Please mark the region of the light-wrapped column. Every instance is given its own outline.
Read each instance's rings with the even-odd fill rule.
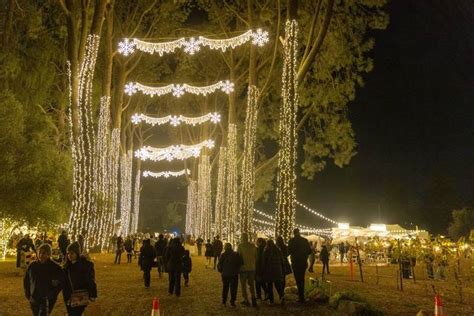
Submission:
[[[216,234],[222,237],[223,231],[223,224],[225,220],[225,210],[226,206],[225,202],[226,198],[226,192],[225,188],[226,182],[226,170],[227,148],[225,147],[221,147],[219,152],[218,173],[216,194],[215,209],[215,220]]]
[[[111,135],[109,151],[109,157],[108,166],[110,178],[109,183],[109,194],[110,196],[108,204],[107,216],[107,220],[105,228],[106,232],[104,243],[108,243],[111,236],[115,233],[117,233],[115,229],[115,221],[117,214],[118,190],[119,190],[118,183],[118,177],[120,158],[120,128],[113,128]]]
[[[140,168],[137,168],[137,172],[136,173],[134,189],[133,202],[133,209],[131,223],[131,233],[133,234],[137,233],[139,215],[140,203],[140,196],[141,190],[140,186],[141,172]]]
[[[231,244],[235,244],[237,241],[235,237],[236,231],[236,222],[237,218],[236,215],[236,211],[238,203],[237,186],[237,180],[238,182],[237,173],[237,129],[235,124],[229,124],[228,130],[227,149],[227,172],[226,195],[227,199],[226,216],[227,239]]]
[[[211,230],[212,217],[211,192],[210,166],[209,159],[209,155],[203,154],[201,158],[199,165],[198,184],[198,195],[197,201],[199,220],[198,218],[199,230],[198,234],[204,238],[202,239],[209,239],[212,237]]]
[[[255,154],[256,132],[258,110],[257,103],[259,95],[259,92],[256,86],[249,86],[247,108],[245,124],[244,141],[244,149],[242,167],[242,179],[240,203],[240,227],[241,233],[248,233],[251,237],[253,221],[254,196],[255,178]]]
[[[197,185],[195,180],[191,180],[188,185],[187,194],[186,218],[185,226],[185,230],[186,234],[191,235],[196,238],[199,237],[195,235],[195,223],[196,201],[196,195]]]
[[[122,154],[120,167],[121,175],[121,232],[120,234],[124,237],[128,235],[130,230],[130,222],[131,204],[132,182],[132,163],[133,153],[130,149],[127,153]]]
[[[280,109],[280,124],[279,128],[280,148],[278,158],[277,193],[276,236],[281,236],[287,242],[291,236],[295,220],[295,188],[296,176],[295,172],[296,152],[297,139],[296,134],[296,115],[298,104],[296,65],[297,50],[298,46],[297,39],[297,24],[296,20],[288,20],[285,27],[284,58],[282,80],[282,106]]]

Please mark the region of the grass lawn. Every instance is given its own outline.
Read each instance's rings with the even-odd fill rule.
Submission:
[[[144,289],[142,274],[136,263],[113,265],[113,254],[92,255],[95,265],[99,299],[86,309],[86,315],[150,315],[153,296],[159,298],[161,315],[297,315],[334,315],[333,311],[328,307],[309,302],[302,306],[290,299],[284,307],[278,305],[268,306],[261,301],[258,310],[238,305],[235,309],[221,305],[221,290],[220,273],[205,268],[203,257],[193,257],[193,270],[191,274],[189,287],[182,287],[182,297],[168,296],[167,289],[167,274],[160,280],[156,269],[152,271],[152,284],[150,289]],[[354,291],[367,300],[370,304],[388,315],[414,315],[421,309],[433,313],[433,300],[432,283],[443,296],[444,311],[450,315],[474,315],[474,288],[472,280],[463,282],[463,304],[459,303],[459,293],[453,281],[424,281],[424,273],[421,268],[416,271],[419,278],[416,284],[411,280],[404,280],[404,292],[397,290],[395,266],[379,268],[379,274],[391,276],[388,278],[380,278],[379,285],[376,285],[376,277],[367,275],[375,272],[375,267],[365,267],[365,283],[348,280],[348,266],[331,266],[331,273],[327,278],[331,283],[331,291]],[[31,315],[29,305],[24,297],[21,277],[16,276],[15,262],[9,260],[0,262],[0,315]],[[66,315],[61,293],[52,315]],[[472,262],[466,260],[463,264],[463,273],[472,274]],[[287,284],[294,284],[292,277],[288,277]],[[316,277],[316,273],[306,273],[307,277]],[[240,287],[237,302],[241,302]],[[450,270],[447,276],[452,280],[453,278]],[[359,276],[355,266],[355,279]],[[321,271],[321,267],[317,265],[317,271]]]

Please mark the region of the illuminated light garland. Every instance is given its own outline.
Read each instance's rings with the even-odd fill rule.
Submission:
[[[195,226],[195,221],[196,203],[197,199],[196,198],[197,184],[195,180],[191,180],[188,185],[187,196],[186,214],[185,223],[185,231],[187,235],[190,235],[195,237],[195,238],[199,237],[196,235]]]
[[[182,122],[193,126],[204,123],[209,121],[215,124],[221,121],[221,115],[216,112],[212,112],[198,117],[188,117],[181,115],[170,115],[163,117],[153,117],[143,114],[134,114],[131,118],[132,124],[140,124],[142,121],[153,126],[157,125],[161,125],[169,123],[173,126],[179,126]]]
[[[227,147],[220,147],[219,154],[218,169],[217,188],[215,204],[215,220],[216,234],[222,237],[223,230],[223,226],[225,219],[225,207],[226,194],[225,189],[226,175],[226,171]]]
[[[118,43],[118,52],[125,56],[129,56],[137,50],[151,54],[158,53],[161,57],[166,53],[173,53],[176,49],[181,48],[188,54],[193,55],[200,50],[202,46],[206,46],[211,49],[225,51],[229,48],[233,49],[250,41],[255,45],[260,47],[265,45],[269,40],[269,36],[268,32],[258,28],[256,31],[249,30],[242,34],[231,38],[221,39],[212,39],[201,36],[197,38],[192,37],[188,40],[185,38],[181,38],[173,41],[157,43],[143,41],[135,38],[131,40],[127,38]]]
[[[125,85],[124,91],[127,95],[131,96],[139,91],[146,95],[153,97],[165,95],[170,93],[174,96],[178,98],[187,93],[205,96],[219,90],[229,95],[234,89],[234,84],[228,80],[223,80],[211,85],[205,86],[195,86],[184,83],[185,84],[170,84],[165,86],[159,87],[153,87],[144,85],[137,82],[130,82]]]
[[[121,176],[120,180],[121,184],[121,209],[120,207],[121,215],[121,223],[120,235],[124,236],[128,236],[130,228],[131,199],[132,189],[132,161],[133,157],[131,149],[126,153],[122,154],[120,166]]]
[[[134,192],[133,205],[133,209],[131,223],[131,234],[133,234],[137,233],[139,215],[140,205],[140,198],[141,188],[140,186],[141,172],[140,168],[137,168],[137,172],[135,178]]]
[[[109,188],[110,200],[109,211],[105,228],[106,232],[106,239],[102,242],[107,243],[109,242],[108,238],[117,232],[115,230],[115,223],[117,214],[118,196],[118,180],[120,157],[120,128],[115,128],[112,130],[109,150],[109,157],[108,166],[110,174]]]
[[[177,159],[183,160],[192,157],[199,157],[202,149],[206,148],[210,149],[214,147],[214,140],[206,140],[198,144],[192,145],[173,145],[168,147],[162,148],[158,148],[147,146],[143,147],[135,152],[135,157],[144,160],[160,161],[163,160],[171,161]]]
[[[190,174],[190,170],[189,169],[185,169],[183,170],[174,172],[172,171],[166,171],[155,173],[157,172],[145,171],[143,173],[143,177],[152,177],[157,178],[162,177],[166,178],[173,177],[177,177],[183,175]]]
[[[253,85],[249,87],[245,124],[244,141],[244,149],[242,167],[242,180],[240,200],[240,227],[241,233],[252,233],[252,221],[254,205],[255,177],[255,150],[258,108],[257,105],[259,94],[258,88]]]
[[[338,223],[335,221],[310,208],[304,204],[300,202],[297,200],[295,200],[295,203],[311,213],[333,224],[337,225]]]
[[[199,164],[198,171],[197,198],[198,196],[197,203],[198,217],[196,218],[199,228],[197,232],[198,236],[202,236],[204,240],[212,238],[211,228],[212,218],[211,191],[211,172],[209,160],[209,156],[205,154],[201,157]]]
[[[298,96],[297,89],[298,85],[296,72],[298,45],[297,39],[298,29],[296,20],[287,20],[285,29],[284,54],[284,58],[282,80],[282,105],[280,109],[280,122],[279,126],[280,148],[278,156],[277,197],[276,236],[281,236],[287,242],[291,238],[292,232],[295,222],[295,217],[296,177],[295,170],[297,138],[296,135],[296,115],[298,103]]]
[[[226,193],[227,201],[226,205],[225,224],[227,231],[227,239],[232,245],[238,242],[236,235],[237,231],[236,226],[237,220],[236,216],[238,203],[238,196],[237,189],[238,185],[237,164],[237,129],[236,125],[231,123],[228,127],[227,144],[227,165],[226,169],[227,173]]]

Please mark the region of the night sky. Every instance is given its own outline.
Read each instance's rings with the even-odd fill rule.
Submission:
[[[376,67],[366,78],[365,86],[359,89],[355,100],[349,107],[358,145],[357,154],[343,170],[330,163],[322,173],[317,174],[313,181],[298,179],[297,196],[300,201],[339,221],[364,226],[373,223],[397,223],[407,228],[413,228],[415,223],[434,232],[444,233],[450,219],[449,210],[456,207],[473,206],[474,169],[473,165],[474,157],[474,63],[472,58],[474,50],[474,7],[470,0],[450,1],[398,1],[389,3],[390,24],[387,29],[369,34],[375,38],[375,49],[371,52]],[[163,213],[156,210],[156,206],[179,200],[184,202],[186,198],[186,188],[182,180],[168,180],[144,179],[141,206],[143,213],[143,229],[150,229]],[[298,223],[314,226],[328,225],[298,207],[296,216]],[[274,203],[260,203],[256,206],[269,213],[275,210]],[[184,206],[180,209],[184,216]]]

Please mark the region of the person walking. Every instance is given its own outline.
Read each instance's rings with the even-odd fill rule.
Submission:
[[[198,252],[198,256],[201,256],[202,254],[202,247],[204,240],[199,236],[197,240],[196,238],[196,243]]]
[[[315,243],[311,241],[312,242],[309,242],[310,247],[311,251],[310,255],[309,256],[309,265],[308,272],[314,272],[313,267],[316,260],[316,250]]]
[[[226,305],[229,289],[231,294],[230,303],[232,307],[236,307],[235,303],[237,294],[238,280],[238,276],[241,265],[243,264],[242,259],[237,252],[234,252],[230,243],[226,243],[222,254],[219,259],[217,267],[219,272],[221,273],[221,277],[223,285],[222,298],[222,304]]]
[[[329,253],[326,245],[323,245],[320,254],[320,259],[322,262],[323,266],[322,270],[322,274],[324,274],[326,269],[327,274],[330,274],[329,269]]]
[[[151,277],[150,272],[152,268],[154,260],[155,260],[156,254],[154,247],[150,245],[150,239],[149,238],[143,240],[143,244],[140,250],[139,260],[139,264],[141,269],[143,272],[144,284],[147,290],[150,286],[150,281]]]
[[[205,267],[206,269],[211,266],[211,259],[214,255],[213,254],[213,247],[211,243],[210,244],[210,239],[207,239],[207,243],[205,245],[205,251],[206,263]]]
[[[219,235],[218,234],[215,238],[215,239],[212,246],[214,258],[214,270],[216,269],[216,265],[219,258],[223,250],[223,245],[220,239]]]
[[[270,306],[274,304],[274,298],[273,289],[274,286],[279,296],[280,302],[282,304],[284,304],[284,294],[283,281],[285,276],[284,273],[284,263],[283,256],[280,250],[271,239],[267,241],[264,251],[263,258],[263,263],[265,268],[264,273],[264,281],[266,281],[267,287],[267,292]]]
[[[57,240],[61,255],[61,260],[62,262],[66,261],[67,246],[68,247],[70,243],[66,231],[62,231],[61,235],[57,238],[59,239]]]
[[[255,276],[256,274],[255,280],[256,278],[255,286],[256,284],[256,298],[261,300],[262,298],[262,289],[263,291],[263,298],[266,299],[267,297],[266,283],[263,279],[263,276],[265,269],[263,258],[264,249],[266,245],[265,239],[261,238],[257,238],[257,246],[256,265]]]
[[[81,255],[83,253],[85,249],[84,250],[85,244],[85,236],[87,233],[87,232],[84,228],[81,233],[78,237],[78,240],[77,240],[80,246],[80,251]]]
[[[300,236],[299,229],[295,228],[293,232],[295,236],[289,240],[288,247],[288,253],[290,256],[292,265],[291,265],[298,290],[298,295],[299,297],[298,302],[303,303],[305,302],[304,295],[304,284],[305,274],[307,267],[308,256],[312,253],[307,239]]]
[[[343,242],[341,242],[340,244],[339,242],[338,248],[340,256],[340,263],[342,264],[343,262],[346,251],[346,250],[345,246]]]
[[[36,252],[36,249],[32,239],[30,238],[29,234],[26,234],[18,243],[16,247],[17,249],[17,254],[16,267],[21,269],[21,273],[25,272],[28,267],[29,264],[32,257],[31,251]]]
[[[95,272],[93,262],[89,261],[86,256],[80,254],[80,246],[78,242],[74,242],[67,247],[67,258],[63,269],[65,276],[65,285],[63,290],[63,294],[68,316],[77,316],[82,315],[85,309],[90,301],[95,301],[97,297],[97,288],[95,280]]]
[[[120,264],[121,259],[121,255],[124,249],[123,242],[123,240],[121,236],[120,235],[117,239],[116,246],[116,254],[114,263],[116,264]]]
[[[173,295],[173,292],[179,298],[181,291],[181,274],[183,270],[183,264],[182,259],[184,255],[184,248],[181,244],[180,238],[176,237],[170,241],[169,245],[165,251],[164,258],[166,270],[168,272],[169,280],[169,287],[168,289],[169,295]]]
[[[288,248],[283,239],[281,236],[278,236],[276,240],[276,245],[280,250],[282,254],[283,260],[283,274],[284,272],[282,287],[284,291],[286,284],[286,275],[288,275],[292,273],[291,265],[290,264],[288,258]]]
[[[159,278],[161,278],[164,271],[165,270],[163,258],[167,244],[167,242],[163,234],[159,234],[158,239],[154,246],[155,248],[157,259],[157,268],[159,276]]]
[[[124,248],[127,253],[127,263],[132,263],[133,247],[132,240],[129,235],[125,240],[124,244]]]
[[[64,286],[64,275],[60,266],[50,259],[52,252],[51,246],[48,244],[43,244],[38,249],[38,260],[34,261],[29,265],[24,277],[23,283],[25,296],[29,303],[34,316],[45,315],[50,315],[57,300],[57,296]]]
[[[256,263],[257,249],[253,244],[248,241],[248,233],[241,233],[241,242],[238,246],[237,253],[241,256],[243,263],[240,269],[240,281],[243,300],[241,304],[246,306],[250,306],[247,290],[249,287],[251,298],[251,303],[253,307],[257,307],[255,288],[255,275]]]
[[[191,273],[192,269],[192,261],[190,255],[190,251],[185,249],[182,263],[183,265],[183,276],[185,283],[184,281],[186,288],[189,284],[189,274]]]

